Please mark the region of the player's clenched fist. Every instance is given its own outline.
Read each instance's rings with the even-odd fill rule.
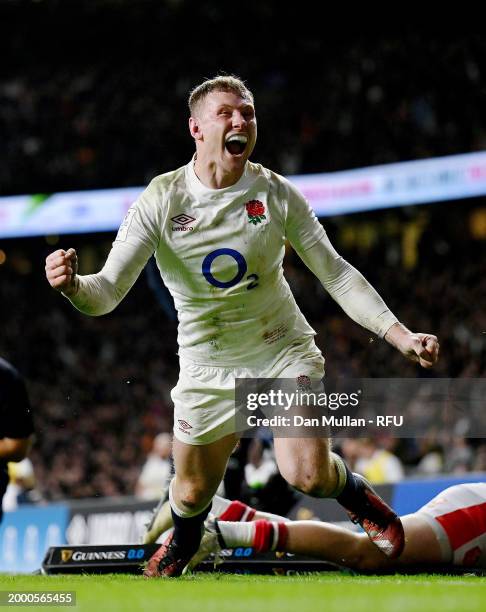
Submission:
[[[389,329],[385,335],[385,339],[409,359],[418,363],[425,368],[430,368],[438,361],[439,355],[439,343],[437,338],[434,334],[416,333],[412,333],[400,323],[396,323]]]
[[[55,289],[63,292],[66,296],[74,295],[77,290],[77,276],[78,262],[76,252],[72,247],[68,251],[58,250],[50,254],[46,259],[46,277],[51,286]]]

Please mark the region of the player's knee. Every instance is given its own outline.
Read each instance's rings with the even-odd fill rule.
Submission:
[[[181,509],[190,512],[207,505],[213,497],[213,493],[212,488],[203,482],[189,482],[184,484],[181,488],[179,496],[179,503],[182,507]]]
[[[317,471],[304,471],[296,470],[283,475],[289,484],[301,492],[311,496],[320,497],[326,497],[333,489],[332,483],[329,483],[327,478],[316,470]]]

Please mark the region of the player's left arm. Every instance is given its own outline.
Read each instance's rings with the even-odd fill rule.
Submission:
[[[432,334],[413,332],[409,330],[402,324],[398,322],[391,326],[384,336],[385,340],[400,351],[404,356],[413,361],[418,363],[425,368],[430,368],[438,361],[440,345],[436,336]]]
[[[305,252],[298,252],[304,262],[321,281],[324,287],[349,316],[360,325],[382,337],[409,359],[420,364],[423,368],[430,368],[437,362],[439,353],[439,345],[437,337],[433,334],[415,333],[406,328],[394,315],[374,288],[356,269],[336,253],[328,238],[325,236]]]
[[[337,253],[306,200],[293,187],[289,204],[286,233],[292,245],[306,265],[318,278],[331,296],[352,319],[363,327],[384,338],[410,360],[417,362],[423,367],[429,368],[438,360],[439,344],[436,335],[412,332],[405,327],[390,310],[378,293],[363,275]]]

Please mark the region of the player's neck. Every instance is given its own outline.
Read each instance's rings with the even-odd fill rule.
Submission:
[[[204,160],[198,155],[194,162],[194,171],[200,182],[207,187],[211,189],[222,189],[236,184],[244,173],[245,166],[232,170],[224,169],[215,162],[210,160]]]

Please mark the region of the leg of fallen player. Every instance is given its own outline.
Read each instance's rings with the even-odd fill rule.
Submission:
[[[223,521],[228,521],[249,522],[264,519],[271,521],[277,521],[285,522],[290,520],[285,517],[267,512],[257,510],[237,500],[229,500],[215,494],[213,500],[211,510],[211,514]],[[156,542],[163,533],[172,528],[174,524],[169,501],[160,503],[155,510],[154,515],[143,537],[143,544],[151,544]]]
[[[384,556],[365,534],[354,532],[329,523],[314,521],[296,521],[280,523],[263,520],[250,523],[240,523],[216,521],[215,526],[218,536],[219,547],[228,547],[249,546],[262,553],[273,550],[314,557],[357,570],[378,570],[409,565],[429,565],[444,563],[440,545],[433,530],[423,518],[415,514],[403,517],[406,542],[404,550],[400,558],[396,560],[391,560]],[[209,552],[217,552],[213,545]]]
[[[433,530],[424,519],[414,514],[402,517],[405,535],[405,547],[399,559],[391,560],[384,556],[365,534],[353,532],[335,525],[310,521],[287,524],[288,532],[286,551],[296,554],[308,555],[358,570],[378,570],[402,566],[443,563],[441,547]]]

